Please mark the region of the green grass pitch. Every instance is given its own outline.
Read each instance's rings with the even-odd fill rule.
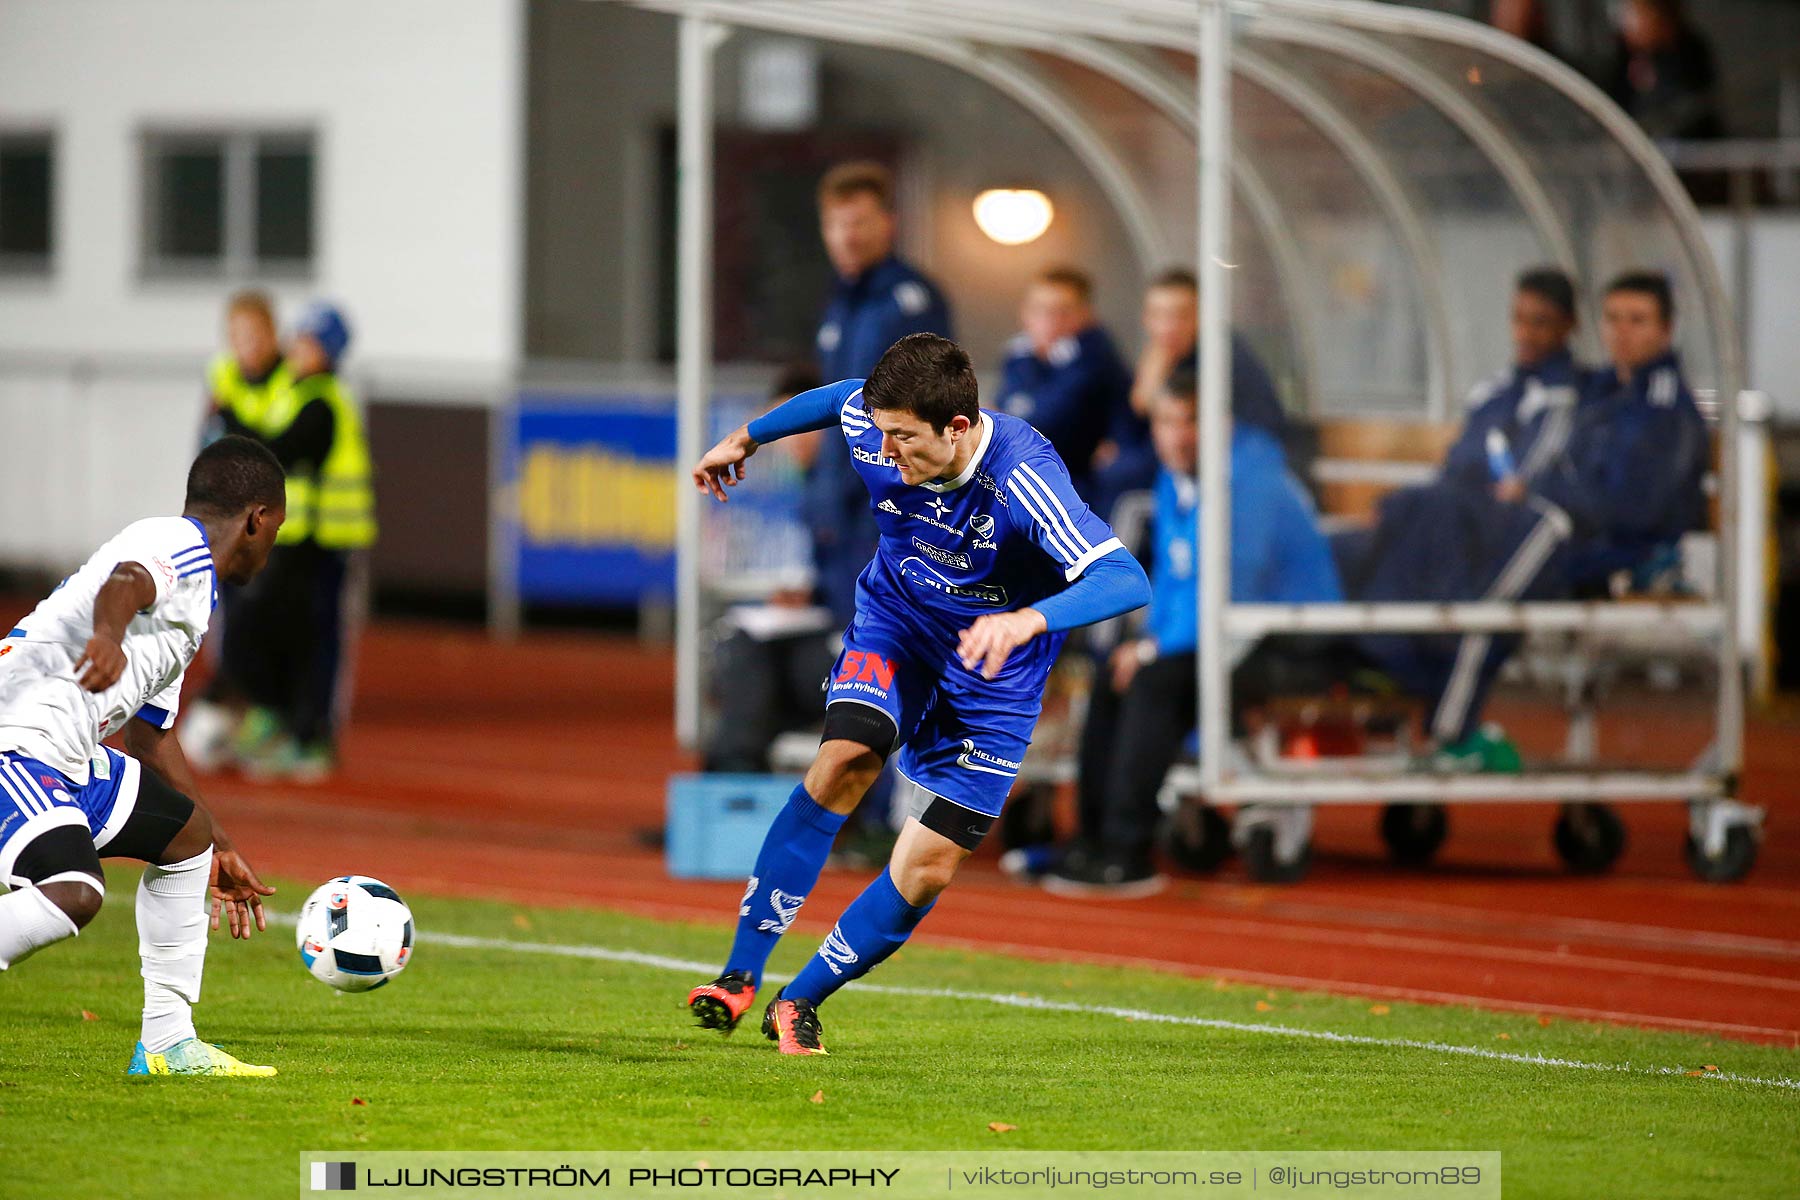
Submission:
[[[918,995],[846,990],[824,1009],[828,1059],[783,1060],[747,1021],[731,1040],[690,1027],[681,999],[695,977],[667,966],[499,948],[479,940],[600,947],[711,963],[724,952],[728,930],[600,913],[410,896],[421,932],[414,964],[385,990],[340,997],[304,974],[285,925],[246,945],[215,935],[198,1022],[201,1035],[283,1071],[277,1080],[125,1080],[141,996],[127,872],[114,872],[108,907],[89,931],[0,976],[0,1192],[7,1196],[291,1196],[297,1154],[303,1150],[656,1149],[1458,1149],[1502,1151],[1507,1195],[1792,1196],[1800,1170],[1800,1089],[1800,1051],[1508,1014],[1282,991],[1167,975],[911,947],[870,981]],[[1616,1066],[1604,1071],[1455,1053],[1444,1046]],[[794,971],[817,940],[797,930],[772,967]],[[1270,1033],[1265,1026],[1348,1035],[1358,1041]],[[278,899],[292,906],[309,889],[288,881]]]

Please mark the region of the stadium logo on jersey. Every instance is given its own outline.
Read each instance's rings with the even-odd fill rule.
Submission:
[[[895,515],[902,515],[901,510],[892,500],[884,499],[877,505],[879,511],[886,512]]]
[[[962,739],[963,752],[957,759],[958,765],[970,770],[999,775],[1010,778],[1016,775],[1021,767],[1021,763],[1001,758],[979,750],[971,739]]]
[[[841,927],[835,925],[820,949],[819,954],[833,974],[841,976],[844,972],[843,968],[853,966],[858,962],[858,955],[850,946],[842,934]]]
[[[949,551],[925,542],[915,536],[911,540],[913,545],[928,556],[943,565],[966,571],[972,569],[972,562],[968,555],[962,553]]]
[[[922,559],[908,558],[901,562],[899,569],[903,577],[916,585],[936,591],[946,596],[1003,608],[1008,601],[1007,591],[1002,586],[980,584],[962,585],[951,582],[931,569]]]
[[[770,905],[775,915],[773,920],[765,919],[760,922],[758,931],[785,934],[791,926],[806,898],[805,896],[794,896],[777,889],[771,889],[770,898]]]
[[[858,446],[852,445],[851,450],[853,456],[856,460],[876,466],[887,467],[893,467],[892,460],[876,452],[870,451]]]

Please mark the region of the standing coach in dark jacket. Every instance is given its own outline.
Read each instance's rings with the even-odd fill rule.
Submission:
[[[927,332],[954,337],[949,310],[936,284],[894,254],[896,223],[891,172],[873,162],[847,162],[830,169],[820,183],[818,195],[822,239],[837,280],[815,339],[820,376],[827,382],[866,377],[889,346],[908,334]],[[854,611],[855,579],[872,555],[878,534],[865,489],[852,468],[845,443],[833,440],[824,447],[807,480],[805,501],[823,601],[845,625]]]

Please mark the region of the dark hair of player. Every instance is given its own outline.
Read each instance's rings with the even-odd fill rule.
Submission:
[[[1618,276],[1611,281],[1605,291],[1608,296],[1620,292],[1633,292],[1651,296],[1657,303],[1660,315],[1665,324],[1672,323],[1674,319],[1674,304],[1671,286],[1666,275],[1653,271],[1629,271]]]
[[[885,352],[863,385],[864,410],[906,411],[927,422],[940,435],[955,416],[961,415],[973,423],[979,416],[977,380],[968,354],[954,342],[933,333],[915,333],[898,340]]]
[[[1515,286],[1517,291],[1530,293],[1543,299],[1555,307],[1566,317],[1573,319],[1575,315],[1575,288],[1570,276],[1559,268],[1545,266],[1528,269],[1518,276]]]
[[[1081,303],[1087,304],[1091,302],[1093,291],[1091,276],[1078,268],[1070,266],[1055,266],[1044,271],[1037,277],[1040,283],[1064,287],[1073,293]]]
[[[187,481],[185,511],[191,513],[204,512],[218,516],[233,517],[258,504],[277,510],[285,506],[285,472],[272,452],[258,441],[234,435],[221,438],[201,451],[190,468]]]
[[[769,393],[770,399],[785,400],[804,392],[820,387],[823,381],[815,366],[803,362],[792,362],[783,367],[776,376]]]
[[[891,213],[894,208],[894,186],[891,172],[878,162],[857,160],[839,164],[828,171],[821,180],[818,190],[818,204],[822,209],[829,203],[847,201],[864,194],[874,197],[881,209]]]
[[[1192,271],[1185,268],[1176,267],[1164,270],[1149,283],[1149,290],[1168,288],[1179,288],[1198,294],[1199,286],[1198,279]]]

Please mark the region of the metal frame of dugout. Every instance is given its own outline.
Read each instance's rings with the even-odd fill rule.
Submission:
[[[1186,782],[1210,804],[1237,807],[1232,838],[1260,879],[1297,878],[1309,856],[1312,805],[1350,803],[1554,802],[1577,814],[1614,800],[1678,801],[1690,806],[1689,861],[1703,878],[1733,879],[1748,869],[1760,835],[1761,811],[1735,799],[1743,749],[1743,645],[1745,572],[1760,562],[1759,510],[1746,510],[1739,407],[1743,357],[1731,306],[1690,200],[1655,145],[1595,87],[1556,59],[1486,26],[1431,11],[1350,0],[887,0],[605,0],[679,16],[678,457],[690,463],[702,453],[712,376],[711,283],[715,56],[734,28],[847,43],[917,56],[975,76],[1035,116],[1065,144],[1115,209],[1145,277],[1167,261],[1194,261],[1201,289],[1201,536],[1199,677],[1201,756]],[[1370,406],[1438,419],[1498,356],[1469,344],[1483,297],[1531,262],[1555,262],[1591,285],[1609,272],[1649,262],[1668,271],[1683,315],[1678,338],[1690,379],[1713,421],[1718,449],[1717,548],[1711,593],[1693,602],[1262,606],[1229,603],[1227,453],[1230,330],[1255,318],[1234,296],[1260,297],[1265,344],[1291,397],[1310,415]],[[1229,743],[1227,678],[1232,646],[1272,632],[1511,631],[1579,637],[1618,631],[1683,639],[1713,662],[1718,685],[1710,746],[1685,770],[1579,768],[1514,775],[1446,774],[1380,769],[1301,778],[1263,770]],[[678,488],[677,728],[692,746],[700,728],[702,582],[699,496]],[[1364,260],[1397,273],[1367,324],[1393,352],[1356,373],[1338,361],[1354,293],[1321,291],[1344,267],[1323,257],[1342,228],[1366,231]],[[1119,140],[1117,130],[1161,123],[1161,139]]]

